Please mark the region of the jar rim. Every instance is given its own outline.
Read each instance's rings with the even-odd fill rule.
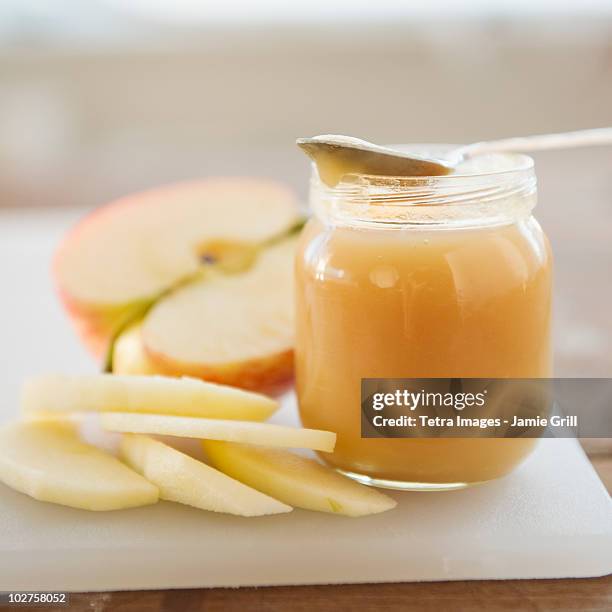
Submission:
[[[514,152],[487,152],[459,164],[457,168],[463,168],[464,172],[453,172],[448,174],[430,177],[434,179],[449,178],[456,178],[472,176],[487,176],[534,170],[535,165],[534,158],[524,153]],[[411,152],[423,156],[442,158],[448,157],[447,154],[457,150],[462,145],[441,143],[415,143],[411,144],[394,144],[385,146],[404,152]],[[474,167],[475,160],[484,160],[489,162],[490,169],[477,172],[466,172],[464,171]],[[494,167],[497,162],[498,168]],[[400,177],[388,177],[392,178],[402,178]]]
[[[462,168],[467,171],[438,176],[404,177],[360,174],[346,174],[335,187],[326,186],[320,179],[314,163],[311,185],[311,201],[316,212],[325,203],[324,215],[338,222],[354,224],[398,226],[409,224],[478,224],[494,222],[505,222],[529,215],[534,206],[537,182],[532,157],[523,154],[507,153],[495,153],[481,156],[465,163]],[[435,147],[440,151],[453,145],[420,145],[419,147]],[[421,152],[421,148],[415,150],[415,145],[405,145],[415,152]]]
[[[498,176],[517,175],[533,172],[535,168],[534,159],[529,155],[518,153],[488,153],[462,163],[458,167],[461,171],[442,175],[422,176],[380,175],[364,173],[347,173],[344,177],[353,177],[382,185],[386,183],[392,185],[400,182],[408,187],[409,185],[419,186],[426,184],[432,186],[436,184],[447,185],[467,179],[485,178]],[[439,155],[443,155],[445,150],[457,149],[457,145],[442,145],[438,144],[432,145],[423,144],[415,145],[400,145],[387,145],[391,148],[422,155],[432,155],[432,149]],[[474,167],[478,160],[488,162],[491,168],[479,171],[469,170]],[[314,174],[318,174],[315,162],[310,162]],[[338,186],[329,188],[330,190],[337,189]],[[499,167],[493,167],[496,161]],[[343,181],[337,185],[342,185]],[[357,181],[353,180],[351,184]]]

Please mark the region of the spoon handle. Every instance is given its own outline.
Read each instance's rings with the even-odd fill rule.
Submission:
[[[587,146],[612,144],[612,127],[569,132],[529,136],[525,137],[516,137],[492,141],[486,141],[470,144],[455,150],[451,155],[459,159],[467,159],[486,152],[523,152],[554,149],[560,149]]]

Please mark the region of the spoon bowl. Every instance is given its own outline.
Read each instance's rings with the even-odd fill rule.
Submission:
[[[352,173],[386,176],[440,176],[453,172],[454,166],[446,160],[429,158],[381,146],[353,137],[338,135],[323,135],[310,138],[297,139],[296,144],[316,163],[321,180],[330,187],[336,186],[344,175]]]

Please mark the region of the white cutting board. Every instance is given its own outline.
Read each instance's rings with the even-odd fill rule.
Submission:
[[[105,513],[92,513],[35,501],[0,485],[0,590],[97,590],[432,580],[531,578],[597,576],[612,572],[612,501],[575,440],[543,440],[528,461],[512,475],[495,483],[461,491],[441,493],[392,493],[400,502],[394,511],[358,520],[297,510],[288,515],[247,519],[215,514],[164,502],[150,507]],[[72,215],[0,216],[0,274],[2,278],[2,345],[0,421],[16,414],[18,388],[25,375],[46,371],[92,371],[94,366],[81,349],[54,298],[48,272],[50,251]],[[290,397],[275,421],[296,422],[295,407]]]

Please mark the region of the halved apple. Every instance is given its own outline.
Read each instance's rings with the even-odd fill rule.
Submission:
[[[160,376],[123,376],[107,374],[88,375],[49,375],[34,377],[26,381],[22,394],[22,410],[27,413],[57,413],[99,411],[104,412],[138,412],[171,415],[260,421],[266,419],[278,408],[278,402],[267,396],[217,384],[184,377],[179,379]]]
[[[290,512],[292,508],[177,450],[164,443],[142,435],[126,434],[121,438],[120,453],[125,462],[159,488],[161,499],[189,505],[200,509],[249,517]]]
[[[107,349],[109,341],[122,325],[133,319],[134,313],[143,312],[163,293],[198,275],[203,263],[213,261],[226,271],[236,271],[248,266],[253,261],[256,248],[285,233],[298,221],[298,211],[294,195],[280,184],[258,179],[218,178],[173,185],[126,197],[97,210],[82,221],[66,238],[58,250],[54,265],[56,278],[62,300],[86,342],[98,357]]]
[[[376,490],[357,483],[312,459],[300,456],[289,451],[219,441],[205,440],[203,444],[208,456],[215,467],[232,477],[264,493],[295,507],[356,517],[383,512],[395,507],[398,502]]]
[[[274,424],[228,420],[130,413],[105,413],[100,415],[102,427],[107,430],[124,433],[135,433],[165,435],[200,439],[221,440],[281,447],[305,448],[327,452],[333,451],[337,434],[327,431],[283,426]]]
[[[12,488],[39,500],[89,510],[112,510],[152,504],[158,501],[158,488],[111,455],[80,441],[73,426],[68,423],[53,421],[28,421],[9,424],[0,430],[0,481]]]
[[[296,239],[287,239],[264,250],[251,269],[242,274],[222,275],[184,286],[155,304],[144,319],[140,333],[143,344],[147,367],[168,375],[183,374],[251,389],[270,388],[291,378],[293,369],[292,349],[294,340],[293,317],[293,258]],[[118,365],[127,362],[125,355],[120,352],[116,355]],[[121,339],[116,348],[121,351],[124,343]]]

